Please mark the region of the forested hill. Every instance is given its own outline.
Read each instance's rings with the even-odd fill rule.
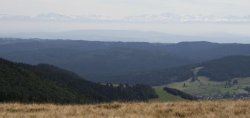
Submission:
[[[250,77],[250,56],[228,56],[230,57],[219,58],[221,59],[213,60],[199,65],[202,67],[198,73],[199,76],[206,76],[215,81],[223,81],[232,79],[238,77]]]
[[[50,65],[42,64],[34,66],[32,65],[14,63],[0,58],[0,102],[38,102],[61,103],[94,103],[99,102],[122,101],[142,101],[157,97],[154,90],[151,87],[143,85],[138,85],[132,86],[124,85],[114,86],[110,84],[104,85],[97,84],[83,79],[77,75],[73,73]]]
[[[21,62],[29,64],[37,64],[42,63],[51,64],[71,71],[89,80],[97,82],[106,82],[110,81],[109,76],[117,76],[134,71],[139,72],[157,70],[182,66],[184,65],[193,64],[232,55],[249,55],[250,49],[250,44],[225,44],[206,42],[184,42],[173,44],[156,43],[134,42],[108,42],[94,41],[72,40],[55,40],[33,39],[0,39],[0,56],[6,59],[17,62]]]
[[[250,77],[250,56],[228,56],[222,58],[209,61],[197,64],[168,69],[159,70],[155,71],[141,72],[128,73],[121,76],[111,76],[110,79],[114,82],[121,82],[134,84],[136,83],[140,83],[154,85],[163,85],[168,84],[174,82],[178,82],[187,80],[191,78],[195,78],[199,76],[205,76],[209,78],[210,80],[215,81],[224,81],[231,80],[235,78],[237,78]]]

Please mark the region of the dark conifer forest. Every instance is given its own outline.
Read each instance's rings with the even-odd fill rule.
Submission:
[[[95,83],[85,80],[77,75],[69,71],[58,68],[54,66],[45,64],[33,65],[14,63],[0,58],[0,102],[27,102],[56,103],[60,103],[64,104],[71,103],[97,103],[101,102],[122,101],[146,101],[152,98],[156,98],[157,96],[154,91],[150,86],[142,85],[137,85],[131,86],[123,84],[116,86],[109,84],[104,85]]]

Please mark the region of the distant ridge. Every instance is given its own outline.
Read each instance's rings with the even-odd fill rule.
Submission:
[[[173,44],[157,43],[135,42],[111,42],[93,41],[71,40],[60,40],[26,39],[13,39],[11,40],[5,39],[0,40],[0,56],[9,60],[17,62],[21,62],[29,64],[34,64],[45,63],[57,66],[61,68],[69,70],[91,81],[104,83],[109,82],[119,82],[117,83],[125,82],[115,78],[116,76],[126,76],[130,73],[141,73],[166,69],[170,68],[174,68],[186,65],[190,65],[208,61],[228,56],[237,55],[250,55],[250,44],[222,43],[213,43],[204,41],[172,43]],[[130,79],[129,77],[124,79]]]

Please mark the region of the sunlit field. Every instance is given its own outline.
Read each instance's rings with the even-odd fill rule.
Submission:
[[[42,104],[30,104],[8,103],[2,103],[0,106],[0,117],[5,118],[66,118],[82,118],[80,117],[89,118],[97,118],[101,117],[108,118],[159,118],[165,117],[172,118],[192,117],[193,118],[232,118],[236,117],[241,118],[246,118],[250,117],[250,101],[214,101],[192,102],[187,101],[185,102],[177,102],[155,103],[115,103],[107,104],[85,105],[64,105]]]

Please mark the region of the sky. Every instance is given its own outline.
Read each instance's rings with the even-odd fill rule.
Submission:
[[[162,32],[170,34],[187,35],[214,35],[214,36],[226,34],[246,36],[250,36],[250,0],[0,0],[0,27],[1,25],[0,33],[32,32],[56,32],[72,30],[93,30],[97,29],[110,30],[126,30],[147,31]]]

